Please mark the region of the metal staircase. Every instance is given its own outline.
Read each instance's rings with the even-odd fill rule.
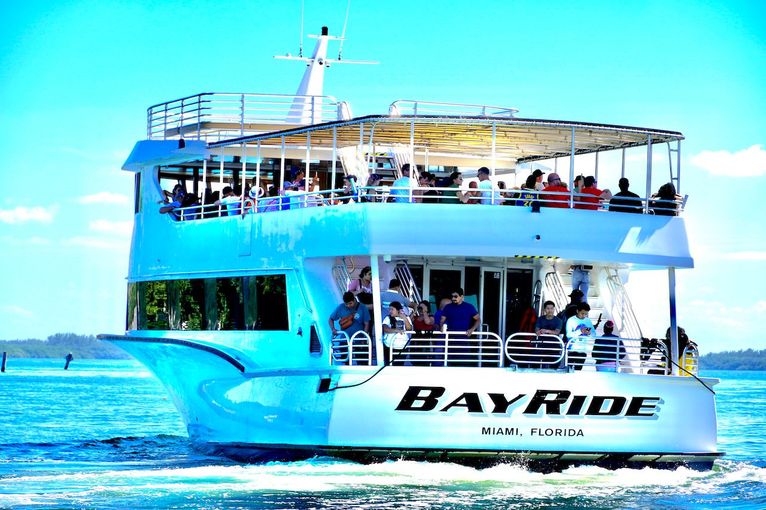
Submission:
[[[612,298],[612,302],[610,314],[615,324],[616,331],[620,331],[622,336],[633,338],[641,338],[643,337],[639,322],[633,310],[630,299],[619,275],[616,269],[610,268],[605,268],[607,275],[606,281]]]
[[[419,304],[422,300],[422,296],[417,286],[407,263],[403,261],[398,263],[397,264],[394,270],[395,277],[400,281],[402,294],[413,302]]]

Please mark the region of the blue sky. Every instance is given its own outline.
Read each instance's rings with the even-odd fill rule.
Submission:
[[[380,60],[379,66],[334,66],[327,73],[324,92],[351,102],[355,114],[383,113],[396,98],[516,106],[521,116],[635,125],[682,131],[687,138],[682,147],[682,191],[690,195],[686,213],[697,269],[678,274],[679,320],[704,351],[766,347],[766,338],[758,332],[766,321],[766,236],[764,194],[766,175],[766,2],[547,2],[524,1],[356,2],[351,7],[344,58]],[[304,69],[299,64],[271,59],[274,54],[297,53],[300,28],[300,1],[36,1],[0,3],[0,143],[4,191],[0,203],[0,339],[39,337],[66,330],[80,333],[119,332],[124,326],[124,300],[132,210],[132,175],[119,170],[135,142],[145,136],[145,112],[148,105],[204,91],[293,93]],[[656,336],[665,332],[666,272],[635,275],[629,284],[646,334]],[[347,1],[305,0],[305,33],[316,33],[323,24],[334,34],[340,34]],[[305,38],[304,49],[310,52],[313,41]]]

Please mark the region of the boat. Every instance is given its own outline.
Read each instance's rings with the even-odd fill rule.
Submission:
[[[322,94],[324,68],[340,61],[326,56],[330,34],[324,26],[311,57],[292,57],[308,64],[297,94],[202,93],[148,107],[146,139],[137,142],[122,169],[135,175],[134,225],[128,278],[125,332],[99,335],[137,358],[163,383],[183,418],[192,441],[201,449],[251,461],[332,456],[366,462],[400,458],[484,466],[508,461],[544,471],[577,465],[710,468],[718,457],[714,379],[698,375],[698,348],[677,328],[675,271],[693,267],[683,212],[687,196],[652,197],[657,182],[653,151],[667,149],[671,183],[679,192],[682,133],[651,128],[521,117],[515,107],[394,100],[386,114],[353,116],[349,103]],[[580,355],[555,331],[536,335],[530,323],[550,300],[559,313],[568,306],[576,271],[589,273],[590,286],[584,293],[592,322],[610,321],[616,338],[593,331],[578,338]],[[386,287],[397,279],[404,311],[423,302],[434,312],[443,302],[470,303],[481,317],[470,328],[454,329],[438,324],[428,333],[403,330],[395,339],[383,323],[392,306]],[[583,161],[595,162],[594,176],[625,176],[626,155],[646,157],[645,195],[634,199],[632,214],[619,211],[601,196],[590,202],[572,186]],[[666,270],[669,290],[650,299],[668,300],[666,340],[645,338],[625,286],[631,274],[645,270]],[[350,334],[330,318],[364,267],[371,273],[370,327]],[[529,175],[536,166],[569,182],[567,191],[500,189],[496,183]],[[415,178],[422,169],[441,179],[459,171],[470,180],[488,174],[491,188],[426,186],[415,180],[399,181],[408,164]]]

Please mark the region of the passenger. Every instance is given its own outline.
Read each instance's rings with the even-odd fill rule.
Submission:
[[[382,322],[384,353],[384,359],[386,364],[394,361],[391,355],[393,351],[400,351],[406,347],[410,339],[405,332],[412,331],[413,327],[408,315],[404,311],[403,305],[397,301],[392,301],[388,308],[388,313]]]
[[[424,201],[423,198],[429,186],[429,176],[428,172],[422,172],[418,178],[417,189],[413,190],[413,201],[417,203],[421,203]]]
[[[435,325],[434,317],[430,313],[430,304],[427,300],[423,300],[417,305],[414,317],[415,317],[413,322],[414,330],[419,333],[424,334],[430,337],[436,326]]]
[[[535,335],[548,335],[559,336],[563,325],[561,318],[555,315],[555,303],[552,301],[545,301],[543,310],[544,314],[537,319],[535,326]]]
[[[527,178],[524,185],[522,185],[518,200],[516,201],[516,205],[521,206],[529,207],[534,211],[539,211],[540,203],[536,200],[537,196],[537,192],[535,190],[536,182],[536,178],[534,174],[530,174]]]
[[[350,337],[359,331],[369,331],[370,316],[366,307],[360,305],[352,292],[348,291],[343,294],[343,301],[332,313],[329,318],[329,323],[333,336],[338,334],[339,328],[346,333]]]
[[[430,366],[434,360],[433,349],[434,345],[430,340],[436,327],[434,318],[430,313],[430,304],[426,299],[417,304],[414,315],[413,324],[413,328],[416,334],[412,337],[417,339],[411,347],[413,365],[426,366]],[[443,342],[439,342],[439,347],[443,346]]]
[[[296,189],[298,187],[300,182],[305,179],[305,172],[302,168],[298,167],[296,168],[292,168],[291,173],[291,177],[290,181]]]
[[[578,194],[582,193],[582,190],[584,186],[584,181],[585,177],[583,175],[579,175],[574,178],[573,184],[574,194]]]
[[[428,189],[423,193],[422,200],[423,203],[438,203],[441,193],[435,189],[436,183],[436,178],[435,174],[429,172],[425,172],[426,178],[426,185]]]
[[[576,315],[577,305],[581,303],[584,296],[583,292],[575,288],[570,294],[570,302],[557,316],[562,320],[563,324],[561,332],[565,341],[567,340],[566,329],[566,324],[569,318]]]
[[[623,177],[619,180],[618,185],[620,190],[609,202],[608,210],[616,212],[635,213],[642,213],[642,202],[639,196],[629,190],[629,180]]]
[[[366,184],[365,189],[361,197],[361,202],[380,202],[380,197],[378,191],[374,189],[370,189],[380,186],[381,181],[381,177],[378,173],[373,173],[368,176]]]
[[[359,301],[367,307],[372,317],[373,313],[372,275],[371,266],[364,266],[359,273],[359,278],[350,281],[347,290],[353,293]]]
[[[548,186],[543,189],[543,193],[556,193],[558,194],[542,195],[543,205],[547,207],[564,208],[569,208],[569,196],[563,193],[568,193],[568,189],[564,186],[562,186],[561,179],[557,173],[552,173],[548,175]]]
[[[440,319],[439,328],[443,330],[443,326],[446,325],[449,331],[465,331],[469,337],[480,324],[479,314],[475,307],[471,304],[464,301],[464,292],[462,288],[457,288],[451,295],[451,303],[445,306]]]
[[[445,187],[450,188],[442,192],[441,203],[451,204],[462,203],[466,203],[468,198],[466,194],[461,191],[461,186],[463,182],[463,178],[461,172],[452,172],[448,178]]]
[[[222,198],[214,203],[221,208],[221,216],[235,216],[239,214],[240,210],[240,197],[236,196],[235,192],[231,186],[225,186],[222,191]]]
[[[451,303],[451,298],[447,297],[443,297],[439,302],[437,311],[434,314],[434,321],[437,329],[441,330],[441,323],[442,325],[441,319],[443,315],[443,311],[445,307]]]
[[[572,272],[572,289],[580,291],[582,295],[581,302],[587,302],[589,287],[589,275],[594,266],[590,265],[585,265],[580,264],[576,265],[571,265],[570,269]]]
[[[412,304],[401,292],[401,282],[395,278],[390,280],[389,285],[387,290],[380,293],[381,305],[381,317],[385,315],[391,302],[398,301],[403,307],[403,313],[408,316],[411,315],[412,311],[407,304]]]
[[[584,302],[578,304],[576,308],[576,314],[568,319],[566,325],[566,333],[569,340],[566,346],[568,353],[568,364],[573,365],[575,370],[581,370],[587,356],[588,348],[588,339],[592,337],[595,329],[588,315],[591,306]]]
[[[401,176],[393,182],[390,194],[394,202],[405,203],[412,202],[410,195],[410,188],[414,186],[414,182],[410,176],[410,164],[404,164],[401,169]],[[417,167],[415,171],[417,174]]]
[[[678,327],[677,343],[678,349],[678,355],[682,357],[683,351],[691,344],[695,344],[689,338],[685,332],[684,328]],[[665,337],[663,341],[664,341],[668,353],[672,355],[671,344],[671,328],[667,328]]]
[[[471,204],[479,204],[481,197],[481,193],[478,189],[478,181],[471,181],[469,184],[469,190],[466,194],[466,199],[464,203]]]
[[[580,192],[581,195],[586,195],[579,197],[579,204],[575,204],[575,208],[591,210],[598,210],[601,206],[601,200],[607,200],[611,198],[611,192],[608,190],[602,190],[596,187],[597,182],[594,176],[588,176],[584,178],[584,185]]]
[[[279,192],[277,186],[271,186],[268,191],[268,198],[261,199],[258,203],[258,210],[262,212],[271,212],[280,210],[281,197],[279,196]]]
[[[675,186],[671,183],[666,183],[660,187],[657,193],[652,195],[652,199],[650,206],[655,215],[672,216],[676,216],[678,207],[677,201],[681,200],[682,197],[676,194]]]
[[[344,181],[343,192],[341,198],[341,202],[352,203],[356,203],[360,201],[359,189],[356,182],[357,178],[355,175],[344,175]]]
[[[159,203],[165,204],[160,207],[159,212],[163,214],[170,213],[173,218],[178,219],[182,219],[178,212],[174,210],[182,207],[186,193],[182,184],[176,184],[173,188],[172,193],[163,190],[164,200]]]
[[[478,189],[481,190],[481,204],[486,205],[498,204],[497,195],[494,190],[494,186],[490,178],[490,170],[486,167],[480,167],[477,173],[479,182],[478,185]]]
[[[592,353],[599,371],[615,371],[619,361],[625,358],[626,354],[624,345],[617,335],[613,333],[614,327],[613,321],[607,320],[604,325],[602,337],[595,340]]]
[[[543,182],[543,178],[544,172],[539,169],[537,169],[533,171],[531,175],[535,176],[535,182],[534,189],[537,191],[541,191],[545,188],[545,184]]]

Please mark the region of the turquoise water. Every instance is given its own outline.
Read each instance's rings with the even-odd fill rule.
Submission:
[[[328,458],[289,463],[243,464],[201,454],[190,447],[182,423],[160,384],[136,361],[75,361],[69,371],[63,371],[63,360],[9,360],[8,372],[0,375],[0,508],[497,508],[766,508],[766,372],[708,372],[704,375],[722,378],[718,392],[719,444],[728,455],[709,472],[697,472],[682,468],[672,471],[650,469],[610,471],[591,467],[572,468],[560,473],[538,474],[508,464],[480,470],[458,465],[395,461],[367,466]]]

